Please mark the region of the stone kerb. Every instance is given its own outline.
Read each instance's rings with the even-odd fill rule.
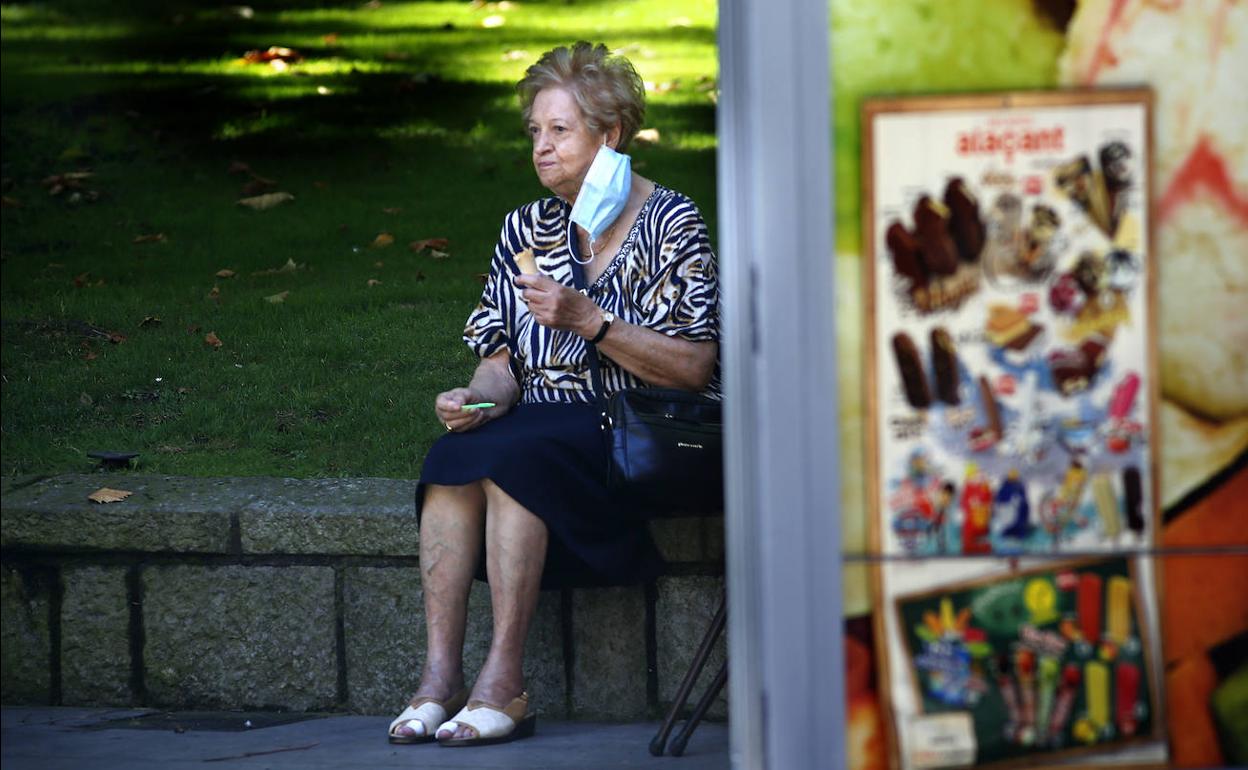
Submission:
[[[3,702],[78,705],[136,705],[175,708],[274,708],[387,714],[399,708],[414,688],[424,657],[423,603],[418,562],[419,542],[412,500],[414,481],[388,479],[202,479],[135,474],[81,474],[5,482],[0,499]],[[666,702],[692,651],[682,649],[705,628],[706,607],[716,601],[723,555],[721,519],[656,520],[652,528],[672,571],[655,589],[631,588],[543,593],[527,647],[525,676],[539,712],[555,718],[637,719],[655,716]],[[465,657],[470,678],[484,660],[491,632],[489,587],[474,584]],[[91,504],[85,496],[102,485],[134,492],[121,503]]]

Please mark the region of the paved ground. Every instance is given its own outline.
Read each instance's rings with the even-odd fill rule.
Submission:
[[[0,760],[5,770],[119,770],[123,768],[178,770],[192,767],[219,770],[278,768],[388,768],[524,770],[555,769],[722,770],[729,767],[727,727],[722,724],[702,724],[695,733],[683,757],[651,757],[646,748],[658,725],[652,723],[618,724],[539,722],[537,736],[511,744],[473,749],[446,749],[435,745],[391,746],[384,739],[388,718],[336,715],[265,727],[266,715],[256,715],[254,729],[235,729],[248,715],[228,714],[171,715],[158,712],[98,709],[5,707],[1,713]]]

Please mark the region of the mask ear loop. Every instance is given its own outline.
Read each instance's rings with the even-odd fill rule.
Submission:
[[[567,231],[567,240],[570,257],[578,264],[583,265],[587,265],[594,261],[595,257],[593,246],[593,241],[592,236],[589,240],[590,250],[591,255],[589,259],[583,260],[577,257],[576,251],[572,247],[572,241],[574,224],[569,218],[569,223]]]

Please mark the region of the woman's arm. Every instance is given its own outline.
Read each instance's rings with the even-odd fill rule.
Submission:
[[[449,430],[462,432],[477,427],[487,421],[501,416],[506,413],[519,398],[521,389],[510,371],[509,352],[505,347],[480,361],[467,388],[456,388],[439,394],[435,401],[435,411],[439,419]],[[486,409],[463,411],[462,405],[492,401],[496,406]]]
[[[617,318],[598,346],[601,352],[641,379],[658,386],[698,391],[703,390],[712,378],[718,353],[718,342],[697,342],[663,334],[652,329],[625,322]],[[523,296],[536,321],[544,326],[573,332],[588,340],[598,334],[602,321],[602,312],[594,302],[583,294],[544,275],[522,275],[513,280],[524,289]]]

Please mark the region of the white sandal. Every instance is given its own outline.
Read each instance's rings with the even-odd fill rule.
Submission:
[[[434,736],[444,731],[455,732],[461,725],[470,728],[476,735],[468,738],[450,738],[438,741],[440,746],[449,747],[480,746],[504,743],[532,736],[535,732],[536,714],[528,712],[528,693],[522,693],[502,708],[477,700],[471,701],[450,720],[439,726]]]
[[[469,694],[468,688],[464,688],[444,702],[427,697],[418,699],[414,698],[399,716],[389,725],[388,736],[389,742],[393,744],[416,744],[435,741],[436,732],[430,732],[427,726],[439,723],[446,719],[449,713],[462,708]],[[410,727],[417,732],[410,735],[399,733],[398,730],[404,726]]]

